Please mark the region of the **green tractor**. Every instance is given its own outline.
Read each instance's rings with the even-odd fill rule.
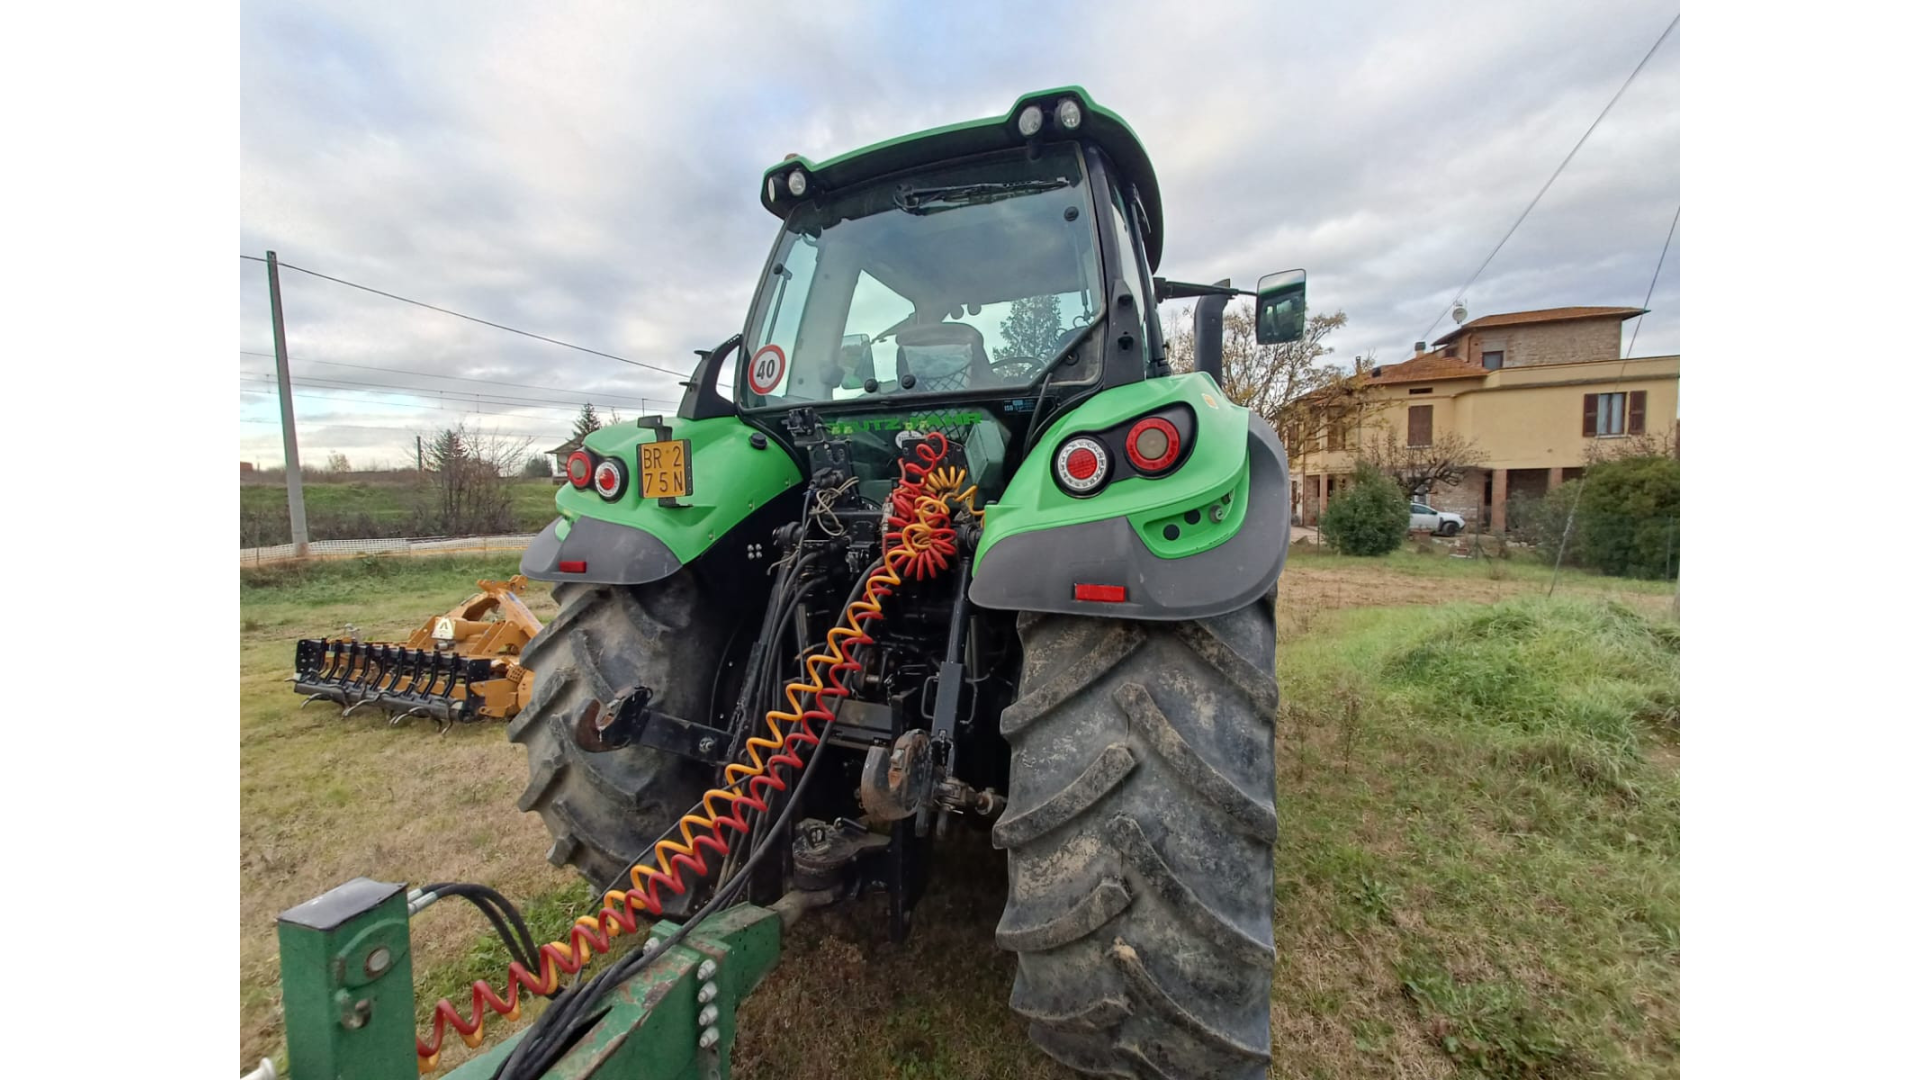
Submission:
[[[1254,293],[1156,278],[1165,235],[1156,173],[1133,130],[1076,86],[1024,95],[1005,116],[908,135],[819,163],[793,156],[765,172],[759,199],[781,223],[741,334],[702,354],[677,413],[595,431],[568,461],[556,519],[525,552],[522,573],[554,584],[560,614],[523,652],[534,693],[508,730],[527,750],[531,780],[520,802],[551,830],[550,859],[617,893],[689,849],[700,866],[656,893],[667,913],[681,918],[714,898],[813,904],[883,888],[895,936],[905,935],[939,839],[961,820],[987,826],[1009,860],[1009,889],[995,941],[1020,957],[1010,1003],[1048,1055],[1091,1074],[1261,1076],[1269,1059],[1275,772],[1275,592],[1290,538],[1287,457],[1270,426],[1226,398],[1219,385],[1221,312],[1231,295],[1254,295],[1260,342],[1296,340],[1304,318],[1304,274],[1270,274]],[[673,848],[683,816],[713,790],[743,792],[763,759],[751,737],[809,758],[801,785],[772,784],[744,842]],[[1155,305],[1198,296],[1195,371],[1173,372]],[[830,669],[831,690],[813,696],[818,743],[780,739],[779,717]],[[864,594],[882,607],[857,637],[832,632]],[[917,525],[921,486],[942,498]],[[919,531],[914,560],[887,563]],[[875,592],[876,567],[906,567]]]

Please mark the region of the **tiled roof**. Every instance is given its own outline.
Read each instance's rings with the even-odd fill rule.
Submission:
[[[1507,326],[1608,317],[1624,320],[1646,313],[1644,309],[1629,307],[1561,307],[1556,308],[1488,315],[1473,319],[1441,337],[1433,344],[1442,346],[1468,331]]]
[[[1483,376],[1485,371],[1459,358],[1431,352],[1417,355],[1404,362],[1379,368],[1378,373],[1365,380],[1368,385],[1408,383]]]

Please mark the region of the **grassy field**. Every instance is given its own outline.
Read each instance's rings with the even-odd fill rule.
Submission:
[[[343,482],[309,479],[302,486],[312,539],[354,539],[413,535],[423,495],[406,482],[391,482],[384,478],[376,481],[354,480]],[[257,522],[261,537],[243,537],[243,547],[250,538],[265,542],[285,542],[287,494],[283,485],[244,482],[240,487],[242,523]],[[554,485],[547,479],[515,479],[506,482],[512,502],[512,532],[536,532],[555,516]]]
[[[1296,547],[1281,585],[1280,847],[1276,855],[1275,1076],[1669,1076],[1678,1073],[1678,638],[1670,586],[1564,574],[1551,604],[1538,566],[1404,553],[1385,560],[1346,559]],[[247,572],[242,579],[241,1063],[284,1057],[273,930],[274,914],[360,873],[387,880],[461,879],[488,882],[523,904],[542,933],[556,934],[592,901],[576,878],[545,863],[546,830],[513,806],[526,777],[524,758],[495,725],[468,725],[446,734],[298,703],[286,684],[293,640],[357,624],[368,636],[395,637],[465,596],[475,578],[512,573],[510,556],[491,560],[366,560]],[[962,829],[947,849],[905,945],[885,941],[882,897],[814,915],[795,928],[780,966],[744,1008],[735,1074],[744,1077],[1069,1077],[1034,1049],[1004,1006],[1014,961],[990,944],[1005,888],[1004,861],[980,833]],[[478,915],[443,903],[413,926],[422,1019],[434,998],[505,968]],[[537,584],[529,602],[546,619],[554,607]]]

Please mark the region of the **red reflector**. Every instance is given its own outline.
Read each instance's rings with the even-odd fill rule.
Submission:
[[[1074,586],[1074,598],[1078,601],[1107,602],[1126,602],[1126,590],[1124,586],[1077,583]]]
[[[587,562],[583,560],[561,560],[558,566],[559,571],[563,573],[584,573],[587,569]]]

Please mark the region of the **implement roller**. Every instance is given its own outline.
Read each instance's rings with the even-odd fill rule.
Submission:
[[[517,658],[542,625],[519,598],[528,579],[518,574],[505,581],[477,581],[480,591],[446,613],[428,619],[402,644],[326,638],[301,640],[296,643],[294,689],[307,697],[301,707],[321,699],[343,706],[343,717],[369,705],[387,712],[395,723],[414,716],[429,716],[445,731],[452,723],[512,718],[531,695],[532,673],[522,668]]]

